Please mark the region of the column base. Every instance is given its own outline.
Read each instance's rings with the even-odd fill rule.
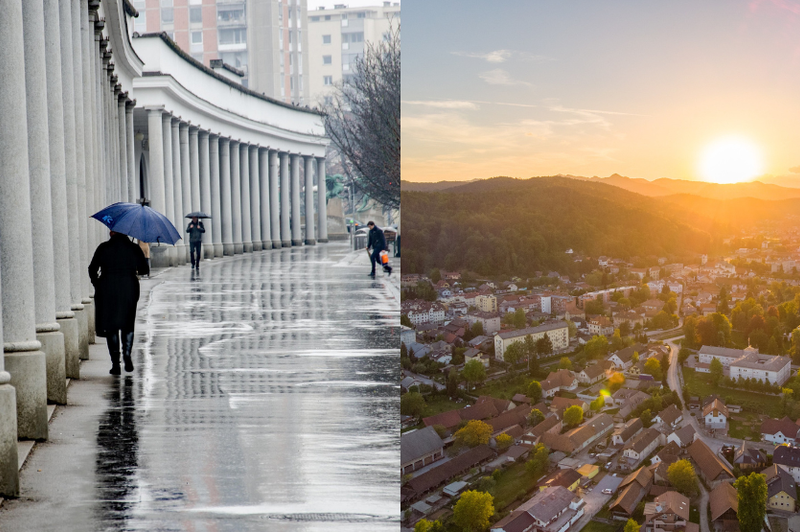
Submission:
[[[213,244],[202,244],[202,257],[206,259],[213,259],[214,257],[214,248]]]
[[[214,243],[213,246],[213,251],[214,257],[222,257],[224,254],[223,244],[219,243]]]
[[[78,324],[78,334],[79,346],[80,360],[88,360],[89,356],[88,337],[88,316],[85,306],[83,309],[77,310],[73,306],[73,311]]]
[[[317,240],[317,242],[322,243],[327,243],[330,241],[326,238],[321,238]]]
[[[47,401],[50,403],[61,404],[67,404],[66,374],[65,357],[65,348],[64,335],[59,331],[43,332],[37,333],[36,339],[42,344],[42,350],[45,354],[46,372]]]
[[[291,240],[282,240],[281,244],[283,248],[284,247],[291,247],[291,244],[292,246]]]
[[[174,246],[175,250],[175,261],[174,265],[179,266],[185,264],[188,260],[188,247],[184,244],[179,244]]]
[[[298,239],[294,239],[291,241],[291,245],[294,246],[301,246],[303,245],[303,241]]]
[[[262,250],[271,250],[273,246],[271,240],[266,240],[262,241]]]
[[[60,330],[64,337],[65,355],[65,369],[66,377],[72,379],[80,379],[80,355],[78,325],[78,321],[74,318],[66,318],[57,320],[60,326]]]
[[[17,421],[16,392],[13,386],[9,384],[1,384],[0,389],[0,495],[4,497],[19,497],[19,472],[17,441]]]
[[[83,304],[87,314],[88,320],[88,343],[92,344],[96,343],[95,309],[93,302],[93,298],[87,298],[82,300],[82,304]]]
[[[223,245],[222,243],[223,249],[223,255],[226,256],[231,256],[235,254],[234,251],[234,244],[230,243],[224,243]]]
[[[5,370],[11,374],[11,384],[16,390],[17,424],[17,437],[24,439],[46,440],[48,436],[47,393],[45,353],[38,351],[5,352]]]
[[[154,245],[150,247],[151,265],[151,269],[156,268],[165,268],[173,265],[170,257],[170,253],[174,253],[173,248],[164,246],[158,246]]]
[[[305,242],[306,245],[314,245],[316,244],[316,240],[314,239],[306,239]]]
[[[272,248],[274,249],[278,249],[282,248],[282,242],[279,240],[273,240],[272,243]]]
[[[251,253],[254,251],[254,247],[252,242],[244,242],[243,245],[243,249],[244,253]]]
[[[260,241],[253,241],[252,243],[253,251],[255,252],[262,251],[262,242]]]
[[[234,254],[243,254],[244,250],[244,246],[243,243],[234,243],[233,246],[234,250]]]
[[[168,247],[166,253],[166,258],[168,262],[169,266],[175,266],[177,259],[177,252],[175,248],[176,247]]]

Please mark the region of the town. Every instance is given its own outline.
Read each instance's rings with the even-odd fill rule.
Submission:
[[[604,256],[593,258],[566,249],[584,273],[577,276],[543,271],[530,278],[488,278],[473,273],[439,270],[402,276],[401,462],[403,526],[413,531],[574,532],[787,531],[800,528],[800,514],[796,513],[800,472],[800,328],[800,289],[796,235],[791,238],[726,239],[729,254],[682,257],[683,263],[656,256],[630,261]]]

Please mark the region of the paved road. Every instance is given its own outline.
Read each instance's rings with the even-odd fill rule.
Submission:
[[[600,511],[605,504],[617,496],[616,492],[619,485],[622,481],[624,477],[615,476],[608,474],[593,488],[592,492],[586,492],[582,490],[582,494],[585,503],[584,514],[579,520],[571,529],[579,531],[593,518],[596,513]],[[611,489],[613,493],[609,495],[601,493],[603,489]]]
[[[82,365],[82,381],[74,381],[69,388],[69,407],[59,409],[51,425],[52,441],[37,446],[21,474],[22,498],[4,503],[0,513],[2,531],[139,531],[386,531],[399,529],[399,394],[396,380],[399,357],[399,290],[380,275],[376,281],[366,276],[368,266],[342,244],[330,244],[257,253],[203,263],[198,277],[185,266],[165,271],[142,287],[151,297],[140,302],[133,376],[109,377],[105,346],[92,345],[91,358]]]

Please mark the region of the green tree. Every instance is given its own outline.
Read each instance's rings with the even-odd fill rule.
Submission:
[[[711,378],[715,385],[719,385],[721,380],[724,375],[724,368],[722,363],[716,357],[711,360],[710,366],[710,372]]]
[[[512,445],[514,441],[513,437],[505,433],[498,435],[495,440],[498,450],[502,451],[506,449]]]
[[[790,353],[794,364],[800,364],[800,328],[792,330],[791,337],[791,344]]]
[[[741,532],[761,532],[764,525],[764,519],[766,512],[766,505],[768,494],[768,490],[765,479],[765,475],[754,472],[746,476],[742,476],[734,482],[734,486],[737,490],[738,500],[738,509],[737,516]]]
[[[457,444],[472,447],[479,445],[488,443],[493,431],[492,426],[480,420],[470,420],[465,426],[457,431],[454,435],[455,440]]]
[[[444,528],[441,522],[438,520],[431,522],[423,518],[415,524],[414,532],[444,532]]]
[[[601,300],[597,300],[589,301],[585,303],[584,308],[586,315],[599,315],[603,314],[605,309]]]
[[[634,364],[638,363],[640,359],[639,353],[636,351],[635,351],[632,356],[632,360]]]
[[[527,388],[526,395],[530,400],[532,404],[536,404],[541,400],[543,393],[541,385],[538,381],[534,380],[529,383]]]
[[[559,365],[559,369],[563,369],[572,370],[573,366],[572,361],[567,357],[562,357],[560,360]]]
[[[605,405],[605,399],[602,395],[598,397],[598,398],[591,402],[590,407],[593,411],[600,411]]]
[[[570,427],[574,427],[580,424],[583,420],[583,410],[579,405],[574,405],[567,408],[564,412],[563,417],[563,421],[566,426]]]
[[[729,293],[727,285],[723,285],[720,290],[719,297],[717,305],[717,312],[726,315],[730,313],[729,300]]]
[[[652,375],[655,380],[661,380],[662,374],[661,366],[659,362],[656,357],[651,357],[645,362],[644,367],[644,372],[650,375]]]
[[[584,352],[589,359],[600,359],[605,357],[609,351],[609,343],[605,336],[602,335],[598,336],[594,336],[591,340],[587,341],[584,347]]]
[[[466,532],[482,532],[486,530],[490,523],[490,518],[495,514],[494,503],[494,499],[491,494],[478,491],[470,490],[463,493],[460,497],[453,510],[453,523],[458,526]]]
[[[620,372],[614,372],[609,379],[608,383],[609,385],[609,390],[613,393],[620,389],[624,383],[625,379],[624,375]]]
[[[507,346],[503,355],[503,360],[510,364],[512,371],[514,371],[516,366],[525,358],[525,352],[524,343],[520,341],[516,341]]]
[[[693,315],[685,318],[684,323],[683,330],[685,337],[683,342],[683,346],[690,349],[694,348],[697,344],[697,318]]]
[[[448,373],[446,384],[446,391],[447,395],[451,398],[456,398],[458,395],[459,379],[457,370],[451,368],[451,369]]]
[[[536,341],[534,341],[532,335],[529,334],[525,336],[524,343],[524,351],[529,363],[529,372],[532,376],[538,374],[539,366],[539,349]]]
[[[541,338],[537,340],[536,345],[536,349],[540,357],[544,357],[549,355],[553,353],[553,345],[551,340],[548,334],[544,334]]]
[[[543,444],[539,443],[530,453],[531,457],[526,464],[526,469],[531,476],[537,478],[546,472],[549,464],[549,449]]]
[[[527,319],[523,308],[517,308],[514,313],[513,322],[515,329],[522,329],[526,327]]]
[[[406,314],[401,314],[401,325],[411,328],[413,328],[413,324],[412,323]]]
[[[474,337],[480,336],[484,334],[483,322],[477,321],[476,322],[472,324],[471,329],[473,336]]]
[[[626,523],[624,528],[624,532],[637,532],[640,530],[640,526],[638,522],[636,520],[629,518]],[[417,532],[416,529],[415,532]]]
[[[401,398],[401,414],[417,417],[421,416],[425,408],[426,404],[423,396],[417,392],[405,393]]]
[[[639,416],[642,421],[643,424],[646,428],[651,426],[652,424],[653,415],[652,410],[648,408],[643,411]]]
[[[486,377],[486,372],[484,366],[480,361],[473,359],[466,363],[461,373],[463,379],[467,381],[470,384],[475,384],[483,381]]]
[[[566,320],[568,328],[568,334],[571,339],[576,337],[577,335],[577,327],[574,322],[570,320]]]
[[[534,427],[540,423],[545,420],[544,414],[538,409],[532,409],[528,417],[529,426]]]
[[[675,462],[668,467],[667,472],[667,478],[671,485],[679,492],[691,498],[698,493],[698,483],[697,476],[693,467],[689,460],[683,459]]]
[[[430,272],[429,276],[431,280],[434,284],[438,283],[441,279],[441,274],[439,268],[435,268]]]

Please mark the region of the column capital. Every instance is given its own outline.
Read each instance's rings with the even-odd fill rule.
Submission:
[[[96,12],[98,9],[100,5],[100,0],[89,0],[88,5],[88,9],[90,13]]]
[[[316,159],[320,162],[324,162],[326,161],[326,157],[324,156],[315,156]]]
[[[256,150],[256,151],[260,149],[260,146],[256,144],[250,144],[249,147],[250,150]]]
[[[136,105],[136,99],[129,99],[131,100],[126,100],[126,112],[132,112]]]
[[[203,136],[210,136],[210,131],[203,129],[199,129],[198,127],[198,136],[202,137]]]
[[[225,137],[220,134],[218,135],[219,139],[219,142],[224,144],[228,144],[232,141],[231,140],[229,137]]]
[[[104,40],[102,36],[101,33],[105,26],[105,22],[104,18],[99,18],[94,22],[95,33],[96,37],[98,37],[101,44],[101,49],[105,49]]]
[[[189,122],[188,125],[190,134],[198,134],[200,127],[199,125],[194,125]]]
[[[121,84],[120,86],[119,99],[122,100],[122,104],[123,103],[127,102],[128,98],[128,91],[124,91],[120,90],[122,89]]]
[[[115,83],[112,88],[114,95],[118,98],[120,98],[121,92],[121,88],[122,90],[121,84],[117,83]],[[114,81],[113,76],[112,77],[112,81]]]

